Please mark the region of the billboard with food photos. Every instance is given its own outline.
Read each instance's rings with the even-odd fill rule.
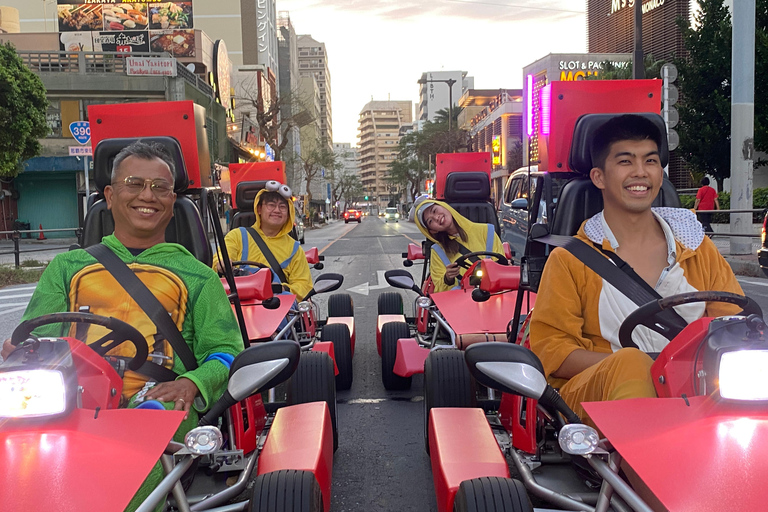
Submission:
[[[60,47],[62,51],[144,52],[155,51],[164,51],[180,57],[194,57],[196,54],[194,42],[192,1],[162,2],[146,0],[142,1],[124,2],[117,0],[57,0],[57,6],[60,37]]]

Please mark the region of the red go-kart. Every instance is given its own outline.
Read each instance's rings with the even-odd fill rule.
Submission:
[[[0,366],[0,463],[6,469],[1,480],[4,510],[123,511],[154,465],[160,460],[167,475],[137,510],[144,512],[153,510],[171,494],[169,503],[177,510],[243,510],[276,512],[284,510],[278,500],[297,503],[295,510],[320,511],[329,509],[333,451],[330,414],[323,402],[293,405],[267,415],[257,392],[273,387],[289,378],[299,363],[300,349],[293,341],[278,341],[246,349],[233,361],[226,393],[185,437],[184,445],[171,441],[185,414],[180,411],[118,408],[123,382],[115,368],[137,369],[147,358],[147,343],[142,335],[127,323],[86,313],[58,313],[23,322],[15,331],[11,342],[19,346]],[[30,331],[45,324],[64,322],[98,324],[110,331],[96,343],[88,346],[73,338],[35,338]],[[195,482],[203,477],[208,481],[206,495],[191,496],[180,482],[196,460],[200,466]],[[101,356],[123,342],[133,343],[137,353],[128,363]],[[249,482],[253,481],[253,497],[237,499]],[[235,477],[233,485],[225,485],[226,476]]]

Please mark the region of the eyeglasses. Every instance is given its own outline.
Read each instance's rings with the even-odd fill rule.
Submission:
[[[269,180],[265,185],[265,189],[270,192],[277,192],[286,199],[291,199],[292,195],[292,191],[287,185],[281,184],[274,180]]]
[[[274,201],[270,202],[265,202],[263,205],[269,210],[273,210],[277,209],[280,211],[287,212],[288,210],[288,204],[285,203],[281,201]]]
[[[136,196],[141,193],[149,182],[150,189],[156,197],[161,198],[169,196],[173,190],[173,185],[165,179],[146,179],[134,176],[128,176],[121,182],[113,183],[112,186],[120,184],[123,185],[128,193]]]

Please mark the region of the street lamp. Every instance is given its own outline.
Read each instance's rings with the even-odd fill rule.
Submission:
[[[452,126],[452,89],[453,85],[457,82],[455,79],[430,79],[422,78],[417,81],[417,83],[422,85],[433,82],[439,82],[446,83],[449,87],[449,100],[448,119],[449,123],[448,142],[448,148],[449,152],[452,152],[451,136]]]

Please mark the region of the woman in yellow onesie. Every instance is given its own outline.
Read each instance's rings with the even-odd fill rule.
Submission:
[[[457,278],[461,278],[462,270],[455,262],[462,254],[462,247],[468,252],[494,252],[500,254],[504,253],[502,244],[492,224],[480,224],[469,221],[445,202],[429,199],[417,200],[414,206],[414,220],[422,233],[433,242],[430,259],[430,274],[435,287],[434,292],[448,291],[458,286]]]
[[[255,223],[251,226],[263,239],[282,269],[287,281],[281,284],[301,301],[313,287],[309,266],[305,254],[298,241],[294,240],[289,234],[293,226],[295,213],[289,189],[284,185],[280,185],[276,182],[268,182],[266,188],[259,191],[254,201]],[[256,262],[269,265],[268,261],[246,228],[242,227],[231,231],[224,237],[230,259]],[[213,258],[213,268],[221,271],[218,252]],[[273,269],[273,282],[280,283],[281,281]]]

